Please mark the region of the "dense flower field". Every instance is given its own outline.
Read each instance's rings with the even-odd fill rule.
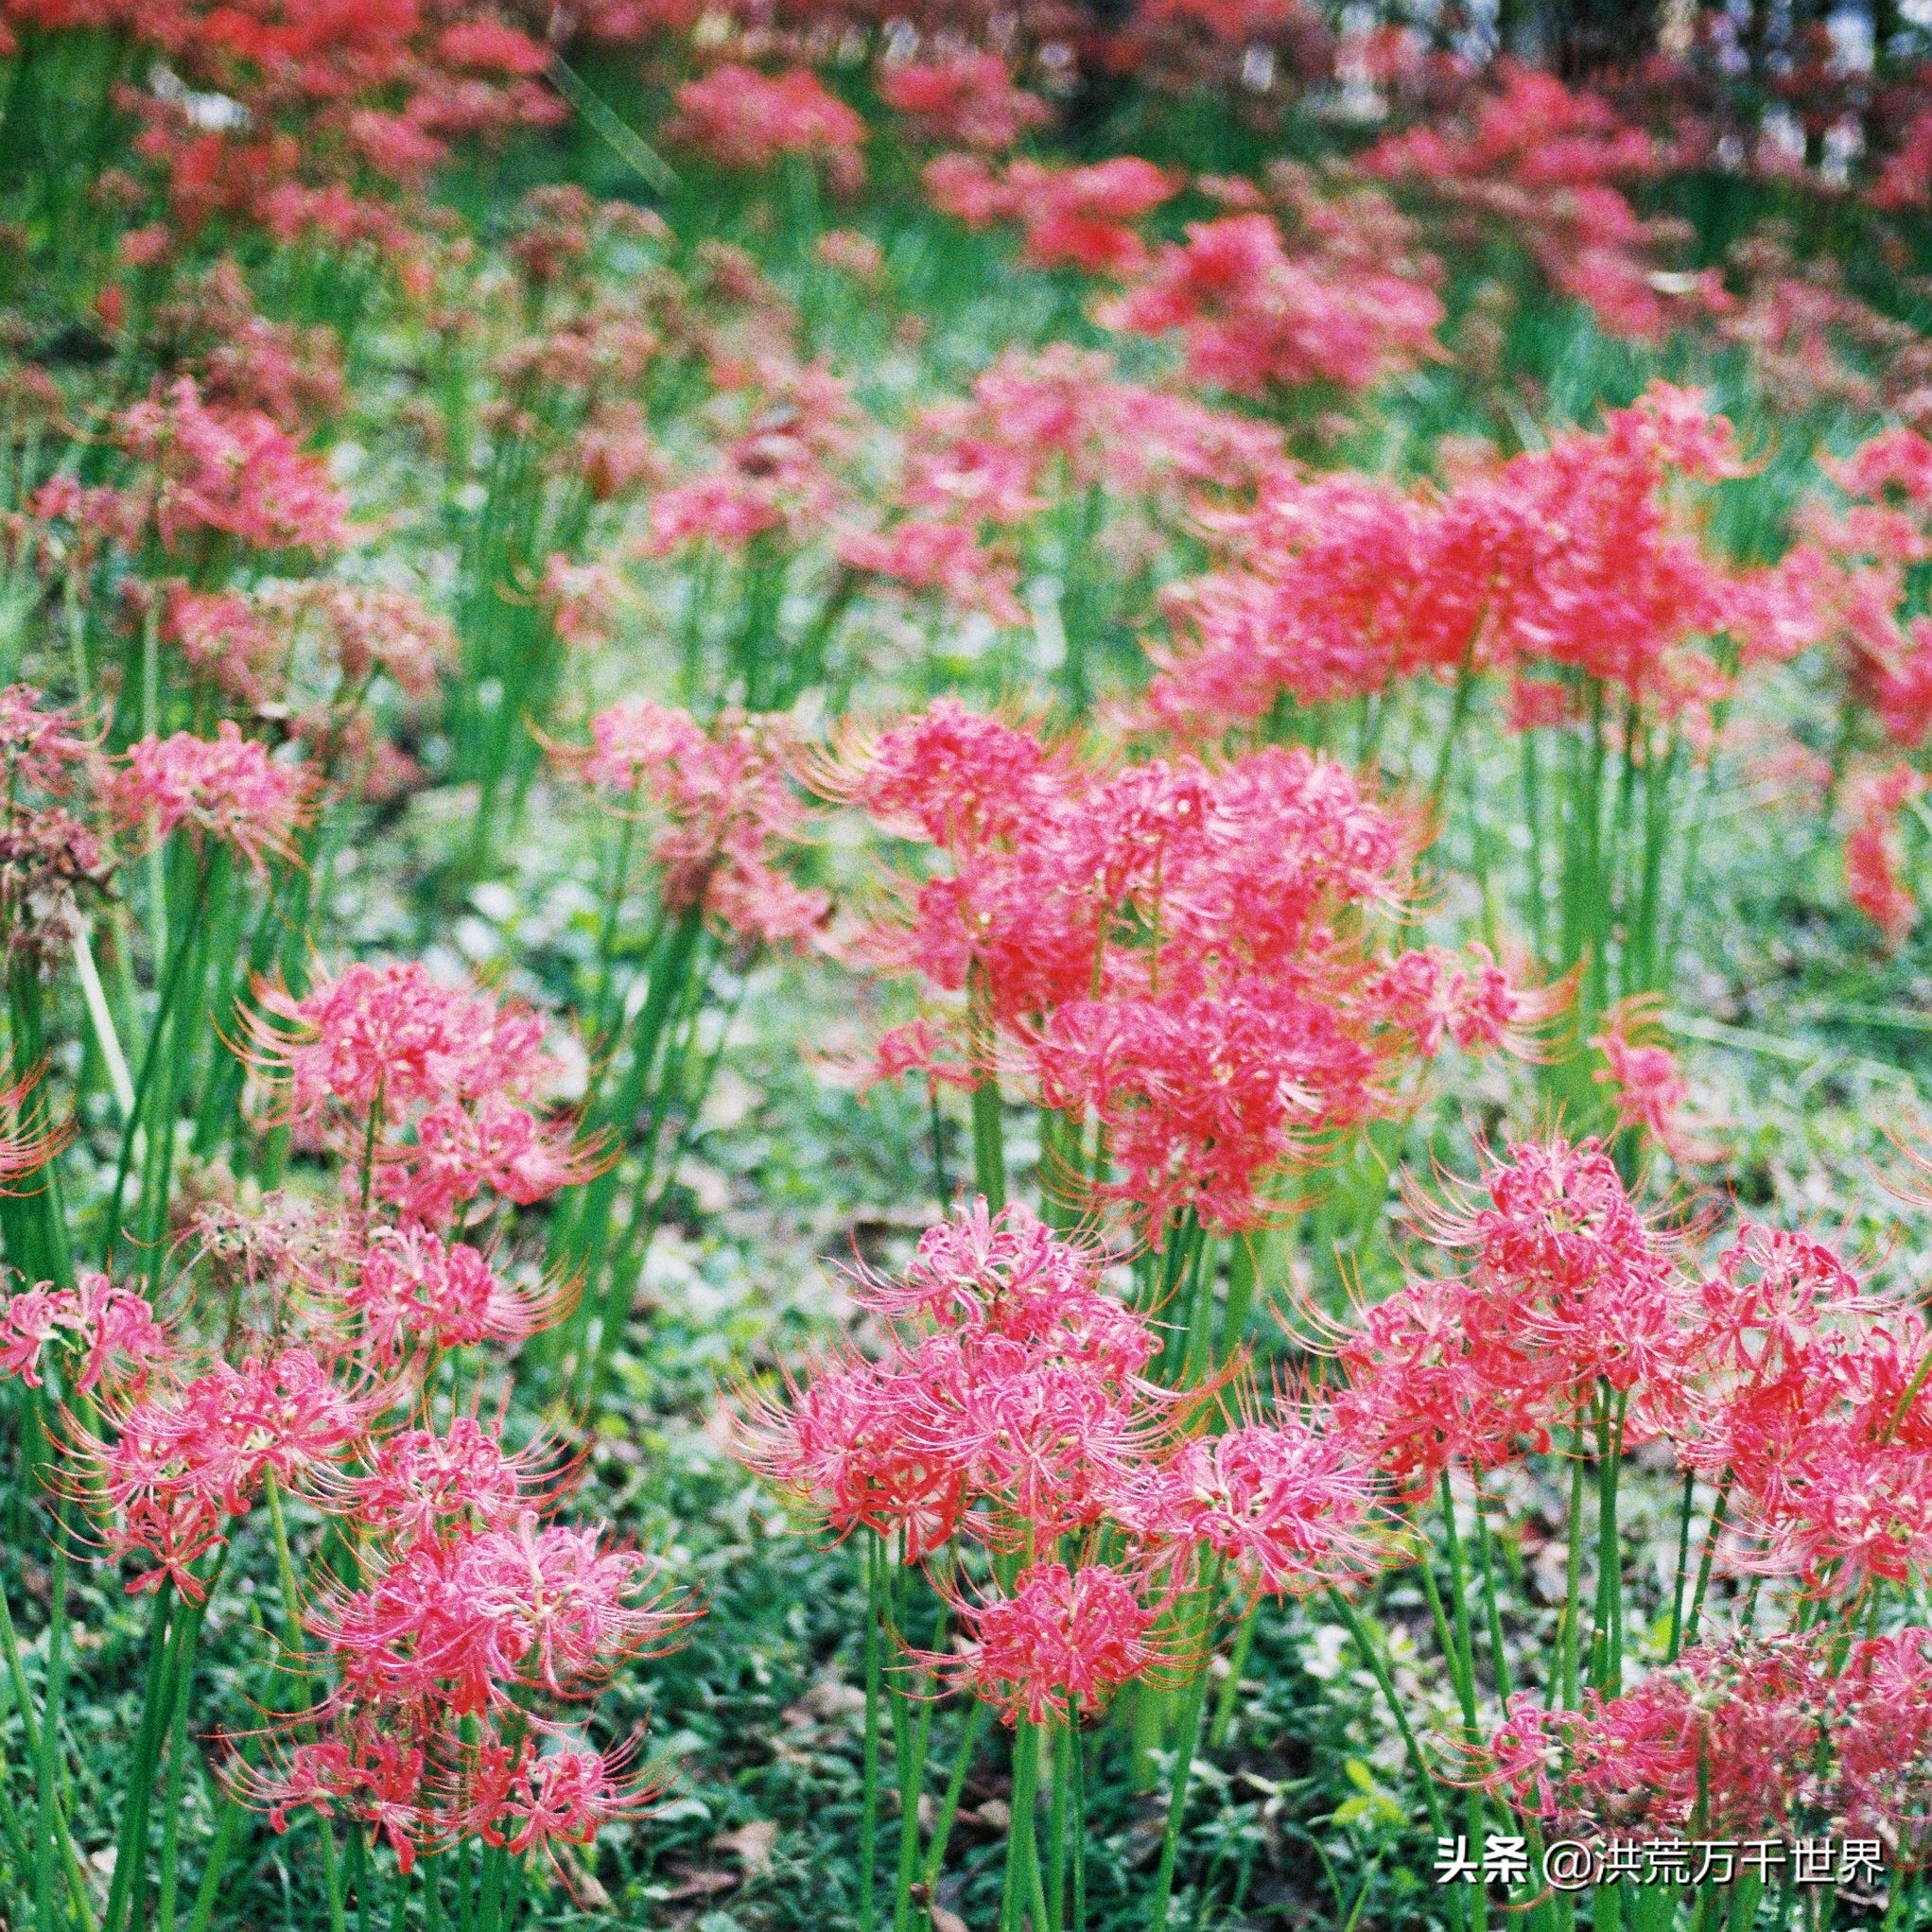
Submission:
[[[1915,1928],[1932,1916],[1932,26],[1909,5],[1315,5],[1314,0],[0,0],[0,1932],[499,1932],[610,1924],[710,1932]]]

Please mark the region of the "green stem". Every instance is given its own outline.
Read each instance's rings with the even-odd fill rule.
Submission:
[[[1436,1781],[1421,1751],[1419,1742],[1396,1690],[1390,1671],[1366,1618],[1338,1588],[1330,1588],[1329,1596],[1375,1680],[1400,1733],[1414,1774],[1419,1785],[1433,1831],[1437,1837],[1448,1836],[1447,1822],[1436,1787]]]
[[[246,1815],[242,1804],[231,1795],[224,1795],[218,1817],[215,1834],[195,1899],[187,1932],[208,1932],[230,1859],[239,1837]]]
[[[989,1717],[990,1707],[983,1702],[975,1702],[969,1714],[942,1799],[921,1874],[921,1881],[929,1891],[938,1883],[949,1836],[959,1808],[976,1748]]]
[[[270,1516],[283,1604],[284,1631],[295,1675],[295,1711],[304,1713],[310,1708],[307,1673],[301,1618],[301,1597],[287,1535],[279,1486],[271,1469],[264,1472],[264,1492]],[[316,1816],[331,1932],[347,1932],[340,1873],[331,1819],[318,1812]],[[434,1883],[426,1884],[426,1896],[434,1895]]]
[[[864,1644],[864,1709],[861,1858],[860,1932],[872,1932],[876,1920],[877,1848],[879,1789],[881,1665],[881,1636],[884,1550],[882,1539],[871,1534],[866,1542],[866,1621]]]
[[[1202,1610],[1198,1633],[1199,1663],[1188,1689],[1181,1718],[1176,1760],[1149,1920],[1150,1932],[1166,1932],[1183,1821],[1195,1758],[1199,1749],[1210,1662],[1219,1615],[1224,1564],[1218,1554],[1210,1562],[1202,1589]]]

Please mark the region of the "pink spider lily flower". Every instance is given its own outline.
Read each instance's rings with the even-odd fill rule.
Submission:
[[[628,1751],[602,1752],[585,1748],[561,1748],[541,1751],[526,1748],[510,1778],[482,1804],[473,1804],[466,1823],[485,1844],[505,1846],[513,1856],[535,1852],[554,1860],[557,1845],[588,1845],[605,1825],[645,1815],[662,1795],[662,1784],[653,1778],[625,1775]]]
[[[1145,1537],[1208,1551],[1223,1558],[1239,1583],[1262,1593],[1298,1596],[1373,1574],[1387,1558],[1379,1518],[1378,1479],[1372,1465],[1345,1436],[1294,1419],[1254,1423],[1183,1442],[1171,1457],[1130,1484],[1115,1506],[1118,1516]]]
[[[359,1324],[359,1342],[378,1364],[394,1365],[409,1348],[446,1349],[471,1347],[485,1341],[514,1344],[554,1323],[568,1305],[568,1296],[557,1291],[528,1292],[502,1282],[481,1252],[464,1242],[446,1243],[424,1224],[372,1228],[357,1267],[339,1297],[343,1312]]]
[[[1098,1199],[1128,1204],[1155,1243],[1186,1209],[1220,1228],[1254,1227],[1277,1210],[1284,1181],[1336,1132],[1397,1108],[1402,1070],[1450,1039],[1475,1051],[1527,1048],[1562,994],[1521,992],[1486,953],[1453,966],[1435,957],[1387,959],[1381,939],[1411,897],[1418,829],[1405,814],[1381,807],[1339,763],[1301,749],[1266,748],[1215,766],[1190,757],[1099,772],[1017,726],[945,703],[872,739],[851,738],[818,774],[822,788],[864,809],[888,831],[931,844],[947,870],[900,877],[885,912],[859,932],[852,949],[888,971],[916,975],[935,996],[965,1003],[947,1042],[935,1015],[899,1039],[901,1065],[945,1079],[954,1057],[982,1082],[1007,1074],[1031,1086],[1041,1105],[1104,1127],[1113,1173],[1097,1183]]]
[[[1500,1158],[1488,1154],[1482,1187],[1453,1189],[1441,1203],[1413,1198],[1415,1216],[1429,1240],[1467,1262],[1467,1273],[1444,1280],[1421,1275],[1362,1314],[1337,1349],[1348,1384],[1335,1401],[1336,1420],[1411,1494],[1423,1493],[1453,1462],[1481,1471],[1550,1445],[1555,1428],[1571,1425],[1600,1379],[1631,1397],[1630,1428],[1652,1433],[1681,1415],[1692,1370],[1695,1287],[1676,1267],[1677,1244],[1644,1217],[1599,1143],[1554,1140],[1511,1145]]]
[[[417,1119],[413,1141],[378,1147],[374,1174],[374,1195],[426,1227],[448,1226],[480,1195],[491,1192],[525,1207],[593,1178],[610,1165],[616,1151],[600,1141],[580,1142],[569,1121],[540,1119],[529,1109],[487,1094],[468,1105],[445,1100]],[[355,1185],[355,1176],[344,1174],[345,1183]]]
[[[311,817],[314,780],[305,767],[275,762],[261,743],[244,739],[233,720],[221,720],[214,741],[183,732],[166,739],[147,738],[133,745],[108,785],[108,805],[116,823],[125,829],[162,841],[184,826],[198,843],[210,840],[235,849],[257,874],[265,873],[268,858],[293,859],[296,836]]]
[[[1433,287],[1385,270],[1331,267],[1315,257],[1291,257],[1272,217],[1254,211],[1189,225],[1185,244],[1168,244],[1156,251],[1143,277],[1101,310],[1104,325],[1142,334],[1181,333],[1192,378],[1241,394],[1262,394],[1270,385],[1330,384],[1348,390],[1365,389],[1440,353],[1435,335],[1446,313]]]
[[[1876,926],[1888,944],[1898,946],[1916,925],[1920,911],[1917,899],[1906,885],[1901,822],[1906,807],[1927,789],[1925,776],[1902,761],[1881,772],[1860,775],[1847,788],[1848,830],[1845,837],[1844,862],[1850,900]]]
[[[882,531],[854,531],[839,540],[838,559],[848,568],[899,583],[910,589],[938,593],[958,612],[982,612],[1001,625],[1016,626],[1025,621],[1025,611],[1017,595],[1017,572],[1014,566],[984,548],[974,531],[961,525],[907,516]]]
[[[329,481],[322,461],[300,450],[270,417],[257,411],[205,405],[192,377],[183,377],[123,413],[116,433],[123,448],[142,467],[139,488],[165,548],[175,550],[187,536],[204,532],[232,536],[256,548],[328,550],[339,546],[349,534],[343,499]]]
[[[966,1645],[959,1655],[935,1661],[946,1675],[995,1706],[1009,1726],[1023,1717],[1035,1725],[1092,1715],[1123,1685],[1146,1677],[1168,1660],[1154,1633],[1166,1604],[1121,1570],[1095,1563],[1073,1569],[1061,1562],[1036,1563],[1018,1574],[1010,1593],[958,1603]]]
[[[402,1741],[369,1723],[339,1725],[333,1735],[270,1749],[267,1763],[258,1767],[233,1753],[220,1767],[221,1782],[241,1802],[266,1814],[272,1831],[286,1833],[293,1812],[308,1808],[326,1818],[345,1815],[365,1821],[394,1853],[402,1874],[411,1872],[419,1856],[440,1848],[447,1834],[426,1784],[427,1754],[421,1744]]]
[[[794,68],[772,78],[738,62],[725,62],[678,88],[666,139],[697,149],[723,167],[747,170],[764,169],[785,155],[801,155],[824,165],[834,187],[844,193],[856,188],[864,174],[860,148],[867,131],[862,118],[828,91],[808,68]]]
[[[702,910],[714,923],[763,946],[801,946],[822,925],[830,903],[824,894],[798,887],[782,869],[789,851],[802,844],[809,820],[792,779],[799,756],[784,720],[727,713],[706,730],[682,710],[641,700],[609,707],[593,718],[588,747],[551,746],[552,760],[625,809],[647,805],[656,821],[652,844],[663,903],[673,912]]]
[[[995,52],[973,52],[928,61],[884,60],[875,71],[880,99],[926,137],[953,142],[988,153],[1009,149],[1024,132],[1053,118],[1049,103],[1015,84],[1006,62]]]
[[[1645,1134],[1681,1166],[1715,1159],[1722,1151],[1714,1142],[1697,1138],[1686,1122],[1690,1085],[1671,1049],[1654,1036],[1660,1027],[1660,996],[1638,996],[1612,1008],[1590,1044],[1605,1061],[1593,1077],[1610,1089],[1619,1129]]]
[[[1029,1210],[1014,1206],[993,1215],[982,1199],[926,1235],[911,1269],[893,1280],[862,1272],[850,1283],[854,1297],[892,1324],[892,1343],[882,1361],[827,1359],[803,1383],[788,1377],[780,1392],[742,1398],[740,1456],[840,1537],[859,1527],[903,1538],[910,1561],[932,1553],[963,1530],[998,1548],[1044,1540],[1098,1524],[1134,1471],[1171,1445],[1191,1401],[1145,1379],[1158,1343],[1148,1320],[1101,1290],[1105,1259],[1095,1247],[1050,1233]]]
[[[328,1506],[378,1534],[396,1538],[405,1543],[451,1542],[482,1528],[513,1528],[529,1511],[548,1512],[577,1479],[577,1459],[540,1437],[515,1453],[505,1448],[499,1433],[472,1417],[457,1416],[441,1432],[428,1427],[409,1427],[372,1441],[353,1473],[338,1472],[322,1495]]]
[[[98,775],[102,763],[98,741],[82,733],[74,709],[47,708],[42,691],[23,682],[0,689],[0,767],[5,767],[10,797],[36,792],[61,798]]]
[[[71,1142],[78,1129],[72,1119],[47,1124],[44,1095],[39,1091],[45,1067],[37,1066],[0,1088],[0,1195],[32,1191],[12,1186],[41,1174]]]
[[[1591,1692],[1581,1712],[1547,1712],[1523,1693],[1511,1700],[1508,1720],[1491,1741],[1485,1782],[1552,1830],[1672,1838],[1693,1829],[1743,1838],[1808,1835],[1827,1828],[1889,1839],[1924,1829],[1923,1785],[1914,1774],[1932,1750],[1932,1632],[1910,1627],[1839,1646],[1829,1634],[1799,1633],[1697,1646],[1616,1698]]]
[[[167,586],[160,629],[162,641],[179,652],[192,674],[250,709],[266,704],[280,691],[291,640],[254,600],[237,592],[199,592],[178,582]]]
[[[58,1289],[44,1282],[16,1294],[0,1306],[0,1373],[18,1376],[27,1387],[43,1384],[42,1357],[50,1346],[60,1353],[78,1349],[78,1366],[71,1369],[74,1390],[89,1394],[110,1375],[116,1384],[138,1386],[151,1368],[167,1360],[173,1345],[143,1296],[113,1284],[104,1273],[82,1270],[74,1289]]]
[[[188,1601],[200,1601],[204,1587],[190,1566],[225,1540],[231,1522],[252,1507],[268,1475],[290,1490],[312,1487],[350,1449],[363,1440],[374,1419],[392,1404],[394,1392],[377,1385],[343,1387],[307,1349],[290,1349],[273,1356],[218,1366],[198,1375],[124,1394],[109,1388],[102,1405],[104,1429],[97,1433],[68,1417],[68,1434],[79,1458],[75,1493],[104,1516],[105,1542],[111,1557],[147,1558],[151,1566],[135,1574],[130,1591],[151,1590],[169,1579]]]
[[[802,1384],[787,1373],[782,1396],[740,1395],[738,1454],[800,1509],[822,1521],[840,1539],[860,1528],[902,1539],[908,1561],[916,1561],[944,1547],[959,1530],[968,1503],[965,1471],[950,1449],[928,1450],[912,1433],[916,1390],[913,1383],[870,1363],[826,1363]]]
[[[608,1546],[601,1529],[542,1524],[528,1509],[512,1524],[479,1529],[447,1543],[419,1542],[397,1548],[359,1590],[337,1592],[312,1610],[308,1627],[341,1671],[345,1695],[361,1704],[444,1705],[459,1717],[512,1708],[522,1691],[572,1699],[590,1695],[621,1662],[666,1649],[695,1614],[689,1605],[662,1592],[639,1596],[654,1567],[643,1555]]]
[[[378,1107],[391,1119],[416,1105],[532,1094],[550,1081],[556,1065],[543,1050],[543,1021],[526,1006],[437,982],[419,962],[360,965],[321,979],[302,997],[269,983],[255,988],[263,1014],[250,1022],[252,1053],[261,1071],[286,1085],[286,1110],[290,1119],[336,1102],[360,1121]]]

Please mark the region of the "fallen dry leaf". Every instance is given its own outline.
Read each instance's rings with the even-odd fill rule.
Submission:
[[[774,1820],[757,1819],[719,1836],[712,1840],[714,1848],[730,1853],[740,1859],[747,1878],[759,1878],[771,1871],[778,1828]]]
[[[742,1882],[740,1873],[720,1869],[705,1868],[680,1871],[677,1875],[676,1883],[668,1889],[666,1897],[672,1901],[706,1897],[736,1888]]]

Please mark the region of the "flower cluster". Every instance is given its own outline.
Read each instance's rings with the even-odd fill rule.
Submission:
[[[1604,1060],[1593,1077],[1610,1090],[1619,1130],[1643,1133],[1681,1167],[1714,1157],[1719,1149],[1697,1137],[1689,1125],[1689,1082],[1664,1038],[1655,996],[1640,996],[1621,1003],[1607,1016],[1602,1030],[1589,1042]]]
[[[141,521],[149,523],[170,551],[200,535],[226,535],[261,550],[304,549],[326,553],[348,538],[344,503],[319,459],[301,450],[271,418],[256,410],[204,404],[191,376],[182,376],[166,389],[123,412],[117,439],[136,468],[131,492]]]
[[[1016,159],[1000,171],[976,153],[955,152],[936,157],[925,169],[925,188],[936,208],[974,228],[985,227],[997,220],[1015,220],[1023,231],[1026,260],[1040,268],[1072,267],[1090,274],[1119,275],[1140,269],[1146,259],[1145,246],[1135,224],[1180,192],[1181,182],[1149,162],[1129,155],[1070,168]]]
[[[405,267],[421,259],[420,240],[402,211],[414,211],[428,178],[461,141],[556,122],[565,109],[541,79],[548,60],[543,45],[506,23],[496,7],[457,0],[432,8],[212,6],[207,0],[45,9],[35,0],[9,0],[6,16],[52,27],[110,26],[167,61],[190,86],[208,89],[233,112],[216,116],[197,113],[187,87],[135,96],[144,126],[133,146],[141,161],[159,177],[172,221],[135,233],[140,260],[151,262],[213,219],[252,224],[286,240],[321,236],[345,249],[375,243]]]
[[[183,827],[197,842],[210,841],[234,848],[260,874],[268,857],[292,858],[296,835],[308,819],[313,783],[302,765],[275,762],[261,743],[244,739],[234,721],[223,719],[212,741],[183,731],[166,739],[146,738],[130,748],[126,763],[115,770],[107,789],[107,804],[114,821],[129,830],[163,841]]]
[[[1380,952],[1372,936],[1374,915],[1401,909],[1414,835],[1338,764],[1299,749],[1263,749],[1216,770],[1192,760],[1097,771],[1019,729],[946,702],[856,748],[829,782],[896,835],[924,842],[948,862],[945,874],[905,883],[901,912],[873,924],[859,941],[867,957],[964,1001],[941,1057],[907,1053],[908,1035],[889,1036],[880,1065],[900,1070],[923,1058],[928,1076],[979,1084],[1004,1063],[1025,1067],[1043,1105],[1101,1128],[1112,1172],[1095,1176],[1098,1199],[1126,1202],[1154,1234],[1185,1209],[1222,1227],[1250,1227],[1268,1212],[1270,1177],[1330,1133],[1393,1107],[1399,1072],[1450,1036],[1472,1050],[1504,1045],[1545,1010],[1539,998],[1512,992],[1490,960]],[[916,1036],[922,1048],[941,1044],[930,1026]]]
[[[310,1610],[306,1624],[336,1680],[318,1738],[304,1737],[313,1725],[289,1727],[262,1767],[236,1767],[232,1781],[281,1828],[298,1805],[361,1818],[384,1836],[407,1872],[419,1855],[467,1836],[520,1854],[589,1841],[599,1829],[646,1806],[654,1791],[624,1775],[627,1751],[599,1752],[581,1743],[574,1712],[625,1662],[670,1646],[692,1613],[663,1592],[649,1558],[612,1544],[603,1531],[544,1523],[529,1497],[541,1470],[461,1418],[444,1434],[413,1428],[388,1438],[342,1498],[371,1533],[359,1588],[332,1590]]]
[[[806,810],[791,780],[797,756],[781,719],[725,715],[705,731],[686,712],[641,700],[606,708],[592,719],[588,746],[555,748],[556,760],[620,812],[651,809],[660,821],[652,839],[661,902],[673,914],[694,910],[754,943],[800,946],[822,925],[829,906],[825,894],[798,886],[782,868],[786,852],[799,844],[807,827]]]
[[[1683,303],[1664,294],[1656,268],[1659,252],[1673,235],[1667,225],[1644,220],[1622,187],[1657,170],[1661,158],[1651,136],[1626,122],[1601,95],[1568,89],[1558,78],[1505,61],[1497,67],[1494,86],[1477,95],[1466,129],[1427,125],[1384,137],[1360,159],[1362,170],[1376,179],[1412,184],[1455,208],[1478,215],[1527,253],[1553,287],[1589,306],[1607,332],[1640,339],[1659,339]],[[1692,302],[1722,293],[1711,282],[1685,277]]]
[[[1903,940],[1918,922],[1918,901],[1906,883],[1901,820],[1906,809],[1928,788],[1926,776],[1902,760],[1881,770],[1858,774],[1848,787],[1845,800],[1849,824],[1843,853],[1849,898],[1893,945]]]
[[[1389,272],[1290,256],[1277,224],[1264,213],[1250,211],[1188,226],[1186,242],[1157,249],[1142,278],[1101,312],[1110,327],[1153,336],[1178,330],[1185,340],[1189,374],[1197,382],[1245,395],[1264,394],[1269,388],[1322,383],[1347,392],[1365,389],[1413,366],[1433,352],[1444,307],[1431,287]]]
[[[941,594],[954,609],[977,609],[1006,624],[1021,620],[1017,579],[1026,539],[1070,501],[1095,507],[1104,501],[1139,513],[1150,526],[1181,524],[1193,506],[1246,492],[1280,460],[1280,437],[1267,426],[1163,389],[1125,380],[1106,355],[1057,343],[1035,354],[1009,352],[975,379],[969,395],[928,405],[909,424],[890,500],[898,519],[879,531],[852,530],[839,539],[838,556],[848,567]],[[1123,518],[1106,531],[1110,549],[1124,554],[1138,534]]]
[[[1832,1250],[1807,1237],[1743,1222],[1708,1269],[1687,1264],[1688,1233],[1667,1234],[1641,1211],[1600,1144],[1558,1140],[1514,1145],[1488,1159],[1481,1187],[1417,1207],[1428,1237],[1462,1260],[1460,1273],[1415,1275],[1397,1294],[1365,1310],[1336,1349],[1347,1385],[1334,1399],[1335,1428],[1413,1496],[1426,1492],[1452,1466],[1479,1472],[1562,1443],[1580,1449],[1604,1397],[1624,1419],[1624,1441],[1664,1443],[1683,1470],[1722,1489],[1729,1508],[1732,1567],[1797,1576],[1812,1592],[1854,1591],[1871,1578],[1902,1579],[1932,1551],[1932,1521],[1922,1493],[1932,1411],[1924,1387],[1925,1325],[1916,1310],[1870,1296]]]
[[[876,82],[881,100],[922,136],[990,153],[1010,149],[1024,133],[1048,122],[1053,113],[1044,99],[1016,85],[1004,61],[992,52],[973,52],[935,61],[885,61],[877,70]]]
[[[419,963],[353,966],[298,996],[272,984],[257,988],[259,1010],[249,1017],[252,1055],[257,1070],[280,1088],[280,1115],[330,1140],[356,1165],[350,1180],[426,1227],[446,1227],[499,1194],[522,1206],[541,1200],[596,1172],[596,1154],[577,1143],[570,1122],[534,1110],[558,1070],[543,1047],[543,1022],[525,1006],[439,983]]]
[[[42,691],[19,683],[0,691],[0,762],[6,777],[4,806],[0,806],[0,944],[9,959],[21,954],[44,959],[64,950],[80,923],[80,896],[104,881],[110,867],[109,854],[95,826],[93,795],[107,776],[108,763],[73,711],[46,705]]]
[[[848,386],[820,362],[801,364],[785,353],[758,353],[751,367],[730,369],[718,402],[738,421],[720,437],[716,458],[706,469],[656,494],[652,506],[650,548],[654,555],[669,556],[702,545],[732,556],[745,552],[757,540],[782,533],[795,543],[826,527],[842,496],[836,467],[854,442]]]
[[[1646,1403],[1674,1400],[1683,1372],[1689,1289],[1675,1266],[1670,1247],[1632,1202],[1613,1163],[1598,1143],[1557,1140],[1511,1146],[1488,1167],[1482,1192],[1428,1207],[1423,1223],[1432,1238],[1469,1263],[1460,1275],[1418,1275],[1393,1296],[1365,1310],[1337,1350],[1348,1384],[1336,1400],[1338,1425],[1412,1494],[1424,1495],[1452,1463],[1481,1471],[1553,1443],[1558,1429],[1574,1425],[1600,1381]]]
[[[1173,1659],[1173,1641],[1157,1627],[1173,1598],[1211,1560],[1246,1592],[1301,1594],[1371,1569],[1379,1562],[1377,1487],[1366,1463],[1292,1409],[1215,1436],[1198,1401],[1159,1385],[1148,1374],[1162,1345],[1155,1322],[1106,1291],[1103,1252],[1053,1232],[1024,1208],[990,1212],[983,1199],[927,1230],[902,1276],[855,1278],[854,1297],[886,1326],[890,1345],[880,1359],[836,1359],[777,1399],[750,1401],[746,1459],[841,1537],[860,1529],[900,1541],[905,1560],[959,1565],[962,1542],[993,1551],[1067,1552],[1022,1564],[1007,1588],[969,1595],[949,1585],[970,1640],[944,1671],[1017,1719],[1092,1713],[1113,1690]]]
[[[738,62],[722,62],[702,78],[685,83],[677,90],[675,115],[666,128],[667,138],[701,151],[723,167],[748,170],[767,167],[783,156],[796,155],[823,165],[833,186],[849,193],[862,181],[863,164],[860,149],[865,134],[864,123],[853,110],[828,92],[809,70],[796,67],[772,78]]]
[[[91,1393],[108,1377],[137,1383],[166,1349],[166,1339],[145,1297],[114,1284],[99,1271],[87,1271],[71,1290],[42,1282],[9,1297],[0,1310],[0,1374],[18,1377],[27,1387],[39,1388],[44,1383],[43,1356],[50,1347],[65,1359],[72,1387],[82,1394]]]
[[[1932,1631],[1910,1626],[1884,1635],[1845,1641],[1820,1633],[1739,1639],[1697,1647],[1619,1697],[1592,1693],[1581,1712],[1552,1711],[1519,1694],[1491,1743],[1488,1783],[1520,1809],[1561,1835],[1613,1834],[1640,1838],[1715,1836],[1747,1839],[1846,1834],[1917,1845],[1932,1824],[1924,1800],[1932,1779]]]
[[[1760,640],[1773,607],[1786,621],[1776,647],[1786,656],[1816,634],[1812,614],[1774,596],[1787,573],[1737,573],[1707,552],[1679,501],[1684,488],[1735,473],[1730,426],[1692,393],[1657,383],[1633,409],[1610,411],[1601,432],[1573,431],[1439,491],[1406,492],[1378,480],[1277,469],[1252,507],[1216,520],[1227,566],[1169,592],[1175,641],[1161,656],[1145,702],[1150,719],[1193,739],[1264,717],[1282,693],[1308,706],[1379,692],[1406,678],[1493,670],[1512,682],[1512,713],[1521,723],[1555,722],[1575,714],[1578,676],[1610,688],[1667,717],[1706,706],[1728,689],[1731,676],[1708,641],[1722,632]]]

